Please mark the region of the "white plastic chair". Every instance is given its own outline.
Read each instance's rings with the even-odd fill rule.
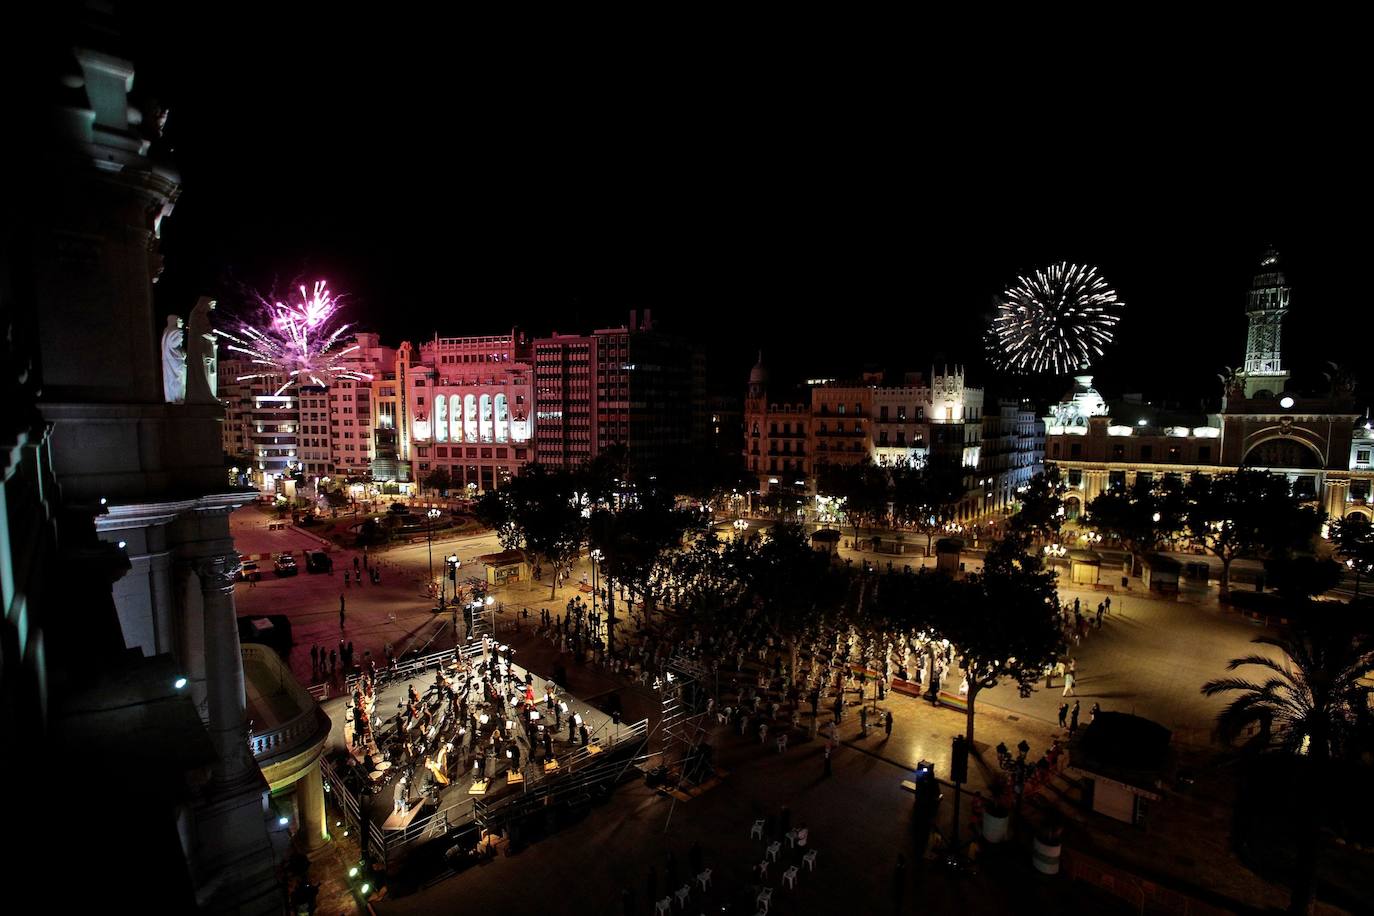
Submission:
[[[707,867],[704,871],[697,875],[697,881],[701,886],[703,894],[711,883],[712,869]]]
[[[662,916],[666,916],[670,913],[672,902],[672,897],[670,896],[657,901],[656,906],[656,913]]]
[[[686,901],[691,892],[691,888],[689,884],[684,884],[681,888],[676,891],[676,895],[679,905],[685,909]]]
[[[765,887],[760,892],[756,902],[762,913],[767,914],[773,890],[771,887]]]
[[[777,840],[768,845],[767,850],[768,860],[776,862],[779,855],[781,844]]]
[[[798,868],[795,866],[790,866],[783,874],[782,878],[783,884],[795,890],[795,885],[798,874]]]
[[[817,850],[813,849],[807,852],[803,858],[803,862],[807,866],[809,870],[814,872],[817,855]]]
[[[756,837],[762,839],[765,823],[765,819],[757,819],[753,824],[751,829],[750,838],[752,839]]]

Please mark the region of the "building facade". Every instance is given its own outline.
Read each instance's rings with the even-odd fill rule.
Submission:
[[[534,459],[552,467],[575,467],[619,446],[626,449],[630,474],[648,477],[681,471],[691,465],[693,449],[709,446],[710,412],[706,391],[705,360],[701,348],[655,329],[649,309],[642,314],[632,311],[628,326],[596,330],[588,335],[555,334],[533,341],[534,433]]]
[[[408,442],[408,460],[413,461],[415,479],[421,483],[440,467],[448,472],[454,490],[484,491],[499,487],[533,459],[534,376],[530,348],[523,334],[513,331],[509,335],[434,339],[421,345],[417,362],[407,365],[411,347],[403,343],[397,370],[404,395],[400,404],[410,416],[379,417],[379,428],[395,429],[398,442]]]
[[[814,488],[818,467],[827,464],[854,464],[867,460],[880,464],[942,462],[965,470],[965,492],[954,507],[958,521],[971,521],[996,512],[1007,511],[1017,491],[1043,466],[1044,442],[1039,421],[1030,405],[1012,401],[1004,406],[985,431],[984,390],[967,385],[962,367],[933,372],[928,385],[921,373],[907,373],[897,385],[884,385],[881,374],[869,373],[857,382],[811,379],[808,390],[781,402],[770,398],[768,374],[761,359],[750,374],[744,414],[746,468],[757,480],[760,494],[779,484]],[[984,461],[984,451],[993,453],[993,461]]]
[[[1067,484],[1066,513],[1074,518],[1102,491],[1170,476],[1186,480],[1190,475],[1229,473],[1243,467],[1265,469],[1287,476],[1295,495],[1319,505],[1333,519],[1356,514],[1369,515],[1374,441],[1370,420],[1356,408],[1351,387],[1341,379],[1334,379],[1324,394],[1313,396],[1293,390],[1281,354],[1282,321],[1288,310],[1291,295],[1276,252],[1270,251],[1262,259],[1247,300],[1248,330],[1243,367],[1226,379],[1219,409],[1211,413],[1166,410],[1135,399],[1108,404],[1092,386],[1092,376],[1076,377],[1074,390],[1046,416],[1047,460],[1059,466]]]
[[[306,852],[327,842],[321,781],[315,761],[330,725],[308,694],[300,698],[290,735],[250,733],[249,694],[292,678],[275,652],[250,665],[239,640],[232,576],[238,565],[228,514],[255,494],[226,486],[223,463],[225,409],[217,393],[220,375],[209,298],[154,329],[152,289],[160,267],[159,225],[173,210],[181,180],[160,155],[157,112],[133,92],[134,65],[119,57],[116,24],[95,4],[83,12],[54,112],[58,132],[42,201],[23,208],[26,245],[0,277],[0,293],[14,310],[17,345],[27,349],[22,362],[5,350],[6,377],[14,388],[2,429],[7,442],[0,533],[0,593],[4,600],[4,723],[43,752],[45,781],[92,791],[26,792],[34,774],[7,771],[26,833],[12,863],[27,883],[56,889],[68,908],[84,911],[109,906],[111,888],[134,885],[143,910],[276,915],[286,908],[282,871],[290,837],[272,808],[275,790]],[[72,881],[71,860],[52,853],[70,843],[72,825],[89,821],[93,791],[102,816],[118,826],[118,850],[81,857],[81,880]],[[268,738],[280,769],[269,784],[253,741]]]

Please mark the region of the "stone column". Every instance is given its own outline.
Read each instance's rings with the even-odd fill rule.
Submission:
[[[329,839],[325,810],[322,773],[318,761],[313,763],[304,775],[297,781],[295,789],[300,822],[300,835],[307,851],[312,853],[326,845]]]
[[[204,629],[205,668],[207,687],[208,732],[218,754],[214,771],[216,779],[226,783],[235,781],[248,771],[257,769],[248,749],[245,715],[245,685],[233,592],[232,567],[235,559],[224,555],[197,560],[194,566],[202,590]]]
[[[1323,506],[1331,521],[1345,518],[1347,500],[1349,489],[1349,478],[1333,478],[1328,475],[1324,482]]]

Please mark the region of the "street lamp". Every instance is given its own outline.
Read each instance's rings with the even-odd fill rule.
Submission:
[[[595,612],[597,605],[598,583],[598,563],[602,559],[603,555],[599,548],[593,548],[589,555],[592,561],[593,573],[593,598],[592,611]]]
[[[436,508],[432,508],[426,513],[429,521],[428,532],[428,551],[429,573],[429,579],[431,590],[433,581],[432,550],[433,525],[435,520],[439,517],[440,511]]]

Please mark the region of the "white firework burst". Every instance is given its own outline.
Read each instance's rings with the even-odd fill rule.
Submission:
[[[1017,278],[1017,282],[1004,292],[989,332],[990,359],[1001,369],[1019,373],[1045,373],[1066,374],[1089,366],[1112,341],[1124,305],[1096,268],[1062,262]]]

